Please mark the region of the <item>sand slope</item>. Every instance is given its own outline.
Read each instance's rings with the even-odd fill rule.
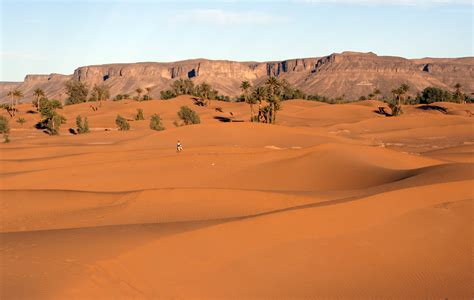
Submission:
[[[201,116],[202,124],[175,128],[172,124],[181,105],[194,105],[188,96],[168,101],[131,102],[107,102],[95,113],[85,104],[66,107],[63,112],[69,120],[60,136],[49,137],[31,127],[38,115],[25,113],[29,106],[20,106],[20,114],[27,118],[26,125],[12,124],[11,143],[0,145],[1,270],[0,295],[6,299],[31,298],[205,298],[447,298],[471,298],[474,294],[472,257],[474,178],[472,118],[462,114],[451,115],[407,107],[404,117],[388,118],[375,114],[379,102],[369,101],[344,105],[329,105],[299,100],[285,102],[276,125],[254,124],[246,122],[222,123],[214,117],[233,114],[235,120],[248,120],[249,108],[246,104],[215,102],[211,108],[193,106]],[[131,132],[104,131],[113,127],[116,113],[131,118],[138,107],[144,109],[146,118],[156,112],[162,115],[167,130],[160,132],[150,131],[147,120],[132,122]],[[76,136],[66,134],[77,114],[88,116],[93,133]],[[178,155],[173,148],[179,138],[186,149]],[[471,106],[450,104],[448,110],[470,110]],[[224,112],[216,112],[215,106],[220,106]]]

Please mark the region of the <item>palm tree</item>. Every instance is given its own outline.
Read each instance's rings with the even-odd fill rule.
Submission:
[[[400,92],[401,98],[400,96],[400,101],[404,100],[404,95],[408,92],[410,88],[409,85],[404,83],[404,84],[401,85],[400,88],[399,87],[401,94]],[[401,103],[398,104],[401,105]]]
[[[199,94],[200,94],[203,101],[203,103],[206,98],[209,102],[210,105],[210,101],[209,97],[211,92],[211,86],[205,82],[203,82],[199,87]]]
[[[280,83],[276,77],[272,76],[266,80],[265,85],[267,85],[269,93],[269,97],[271,97],[277,94],[277,88],[280,87]]]
[[[252,122],[254,118],[253,115],[254,115],[253,104],[254,104],[250,97],[249,92],[250,87],[251,89],[251,84],[247,81],[243,81],[240,87],[243,93],[244,97],[246,103],[250,104],[251,112],[251,118]]]
[[[138,101],[140,101],[140,96],[143,91],[143,89],[139,87],[139,89],[138,87],[135,91],[138,95]]]
[[[9,91],[7,95],[11,97],[11,100],[10,109],[12,112],[11,116],[14,117],[16,114],[16,107],[15,109],[13,103],[14,99],[15,101],[15,107],[18,105],[18,101],[23,97],[23,93],[21,91],[17,90]]]
[[[409,88],[409,86],[408,85],[404,83],[399,88],[392,90],[392,94],[396,97],[396,101],[397,101],[396,105],[393,105],[392,110],[392,115],[398,115],[402,113],[401,106],[404,99],[404,95],[408,92]]]
[[[15,89],[14,94],[16,105],[18,105],[19,101],[23,96],[23,93],[21,91],[17,90],[16,91]]]
[[[247,97],[248,95],[249,90],[251,87],[251,83],[250,85],[249,81],[242,81],[241,86],[240,84],[240,89],[241,89],[244,95],[244,97]]]
[[[9,111],[10,117],[14,117],[13,107],[14,103],[14,91],[12,90],[7,93],[7,96],[11,98],[10,102],[10,106]]]
[[[456,88],[454,95],[454,99],[458,101],[459,103],[463,103],[464,101],[462,96],[463,96],[461,91],[462,85],[460,83],[456,83],[454,86],[455,90]]]
[[[152,99],[151,98],[149,94],[151,92],[152,88],[151,87],[147,87],[145,88],[146,92],[147,97],[148,95],[148,100]]]
[[[38,88],[34,90],[33,94],[36,98],[36,106],[38,112],[40,109],[40,98],[45,96],[45,93],[43,89],[39,88]]]
[[[373,92],[374,96],[375,95],[377,101],[378,99],[378,95],[382,94],[380,93],[382,92],[378,89],[375,89]]]
[[[278,105],[279,101],[278,97],[279,91],[280,86],[281,88],[281,84],[276,77],[270,76],[267,80],[265,84],[267,85],[269,94],[268,101],[270,104],[270,113],[271,115],[269,119],[270,123],[274,123],[275,122],[276,114],[276,108]]]
[[[98,85],[94,85],[92,92],[94,96],[99,103],[99,106],[101,106],[103,100],[106,100],[110,98],[110,89],[108,85],[104,84],[100,84]]]
[[[267,97],[267,90],[263,87],[258,87],[254,89],[252,93],[252,98],[259,103],[258,104],[258,116],[257,121],[260,122],[262,118],[262,111],[261,107],[262,101],[264,101]]]
[[[393,93],[396,98],[397,102],[397,106],[399,106],[400,107],[405,94],[408,92],[409,88],[410,87],[406,84],[402,84],[399,88],[392,90],[392,95]]]

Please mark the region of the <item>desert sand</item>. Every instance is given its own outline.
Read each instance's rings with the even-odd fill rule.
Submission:
[[[448,109],[448,113],[407,105],[402,117],[385,117],[374,112],[382,102],[368,101],[337,105],[300,100],[285,101],[274,125],[242,122],[221,122],[216,117],[230,118],[235,121],[248,120],[250,111],[247,104],[212,101],[210,108],[194,106],[190,97],[181,96],[173,100],[138,102],[134,101],[104,102],[98,111],[92,111],[87,103],[64,107],[62,112],[68,119],[59,136],[49,136],[32,127],[39,119],[38,114],[27,114],[32,104],[19,105],[19,115],[28,120],[23,126],[11,121],[10,144],[0,144],[1,264],[0,293],[1,299],[187,298],[470,298],[474,296],[473,246],[474,120],[466,111],[474,111],[470,104],[436,103]],[[178,108],[187,104],[200,114],[202,124],[179,127],[173,125]],[[132,120],[137,108],[143,108],[147,121],[131,121],[132,131],[116,131],[114,121],[117,113]],[[92,133],[74,136],[68,133],[78,114],[88,117]],[[154,112],[162,116],[166,130],[160,132],[149,130],[149,118]],[[185,151],[176,154],[175,145],[179,138]]]

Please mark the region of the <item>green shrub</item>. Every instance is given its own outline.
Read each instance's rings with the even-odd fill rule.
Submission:
[[[88,120],[86,116],[83,120],[82,118],[79,114],[76,118],[76,123],[78,135],[79,134],[89,133],[90,131],[88,123]]]
[[[66,122],[66,118],[63,116],[55,112],[52,118],[47,119],[46,122],[46,127],[50,135],[57,135],[59,134],[60,126],[64,123]]]
[[[317,101],[326,103],[331,104],[335,104],[337,100],[323,96],[316,94],[314,95],[309,95],[305,98],[308,100],[313,101]]]
[[[161,131],[165,129],[162,125],[160,116],[156,114],[154,114],[151,116],[150,123],[150,128],[153,130]]]
[[[48,118],[52,118],[54,113],[56,109],[62,109],[63,107],[60,101],[54,99],[50,100],[44,97],[39,100],[40,104],[40,108],[39,111],[42,117]]]
[[[77,131],[80,135],[82,128],[82,118],[79,114],[76,118],[76,123]]]
[[[67,93],[68,97],[66,100],[66,105],[76,104],[79,103],[86,102],[89,91],[85,84],[82,82],[75,80],[70,80],[65,83],[66,90],[66,95]]]
[[[66,122],[66,118],[56,112],[56,109],[62,109],[62,105],[60,101],[56,100],[49,100],[44,97],[40,99],[40,108],[39,112],[44,119],[40,123],[41,127],[47,130],[50,135],[55,135],[59,134],[60,126]]]
[[[85,117],[84,120],[83,127],[84,133],[89,133],[90,131],[87,117]]]
[[[130,99],[130,95],[128,94],[118,94],[118,96],[117,94],[113,100],[115,101],[118,101],[123,100]]]
[[[448,91],[439,88],[433,87],[426,87],[416,98],[416,103],[425,104],[429,104],[435,102],[452,102],[453,100],[453,94]]]
[[[117,126],[120,131],[128,131],[130,129],[130,125],[127,121],[126,119],[119,115],[117,115],[115,122]]]
[[[9,133],[10,129],[9,123],[8,119],[4,116],[0,116],[0,133],[5,134]]]
[[[142,98],[143,101],[148,101],[153,99],[148,95],[144,95]]]
[[[54,109],[62,109],[63,107],[62,103],[58,100],[54,99],[51,99],[50,101],[49,99],[51,107]]]
[[[230,101],[230,98],[222,95],[219,95],[217,90],[213,89],[210,85],[204,82],[196,86],[195,86],[193,81],[190,79],[177,79],[170,85],[170,89],[166,90],[160,92],[160,98],[164,100],[169,99],[176,97],[180,95],[191,95],[203,98],[204,99],[214,100],[216,99],[226,101]]]
[[[160,94],[160,98],[163,100],[172,99],[170,98],[174,98],[178,95],[172,90],[168,90],[164,91],[161,91]]]
[[[40,100],[40,111],[39,111],[42,117],[48,118],[52,118],[54,114],[56,109],[62,109],[62,107],[61,103],[57,100],[48,100],[47,98],[43,98],[41,99]]]
[[[100,84],[98,85],[94,85],[93,89],[91,94],[92,94],[91,98],[95,99],[97,101],[101,101],[106,100],[110,98],[110,89],[108,85],[104,84]]]
[[[199,124],[200,123],[200,119],[198,114],[193,110],[186,106],[183,106],[179,109],[181,110],[177,113],[179,118],[183,121],[185,125],[195,124]]]
[[[136,122],[137,121],[141,120],[145,120],[143,112],[143,109],[137,109],[137,113],[135,117]]]
[[[20,117],[16,120],[17,124],[18,122],[22,127],[23,125],[26,121],[25,118],[21,117]]]

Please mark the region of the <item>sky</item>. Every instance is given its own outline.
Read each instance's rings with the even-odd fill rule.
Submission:
[[[0,81],[23,81],[25,74],[47,74],[51,73],[72,74],[75,68],[86,65],[156,61],[165,62],[196,58],[223,59],[242,61],[263,61],[322,56],[345,51],[373,52],[379,55],[390,55],[411,58],[434,57],[458,57],[473,56],[473,0],[282,0],[278,1],[238,0],[204,1],[116,0],[80,0],[76,1],[60,0],[0,0]]]

